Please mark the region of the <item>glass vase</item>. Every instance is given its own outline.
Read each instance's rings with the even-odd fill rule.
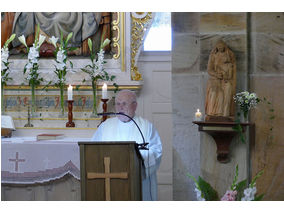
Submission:
[[[60,112],[59,117],[64,117],[64,84],[60,84]]]
[[[5,84],[1,83],[1,113],[3,116],[5,111],[4,96],[4,85]]]
[[[98,81],[94,80],[93,79],[92,84],[93,100],[93,107],[91,117],[97,117],[97,82]]]
[[[244,123],[248,123],[249,122],[248,115],[249,114],[248,111],[244,110],[243,111],[243,121]]]
[[[35,92],[35,86],[33,83],[31,86],[31,117],[35,117],[36,107]]]

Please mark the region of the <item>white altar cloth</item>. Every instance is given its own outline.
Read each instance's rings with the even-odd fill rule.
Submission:
[[[78,180],[80,179],[80,156],[78,142],[81,141],[90,141],[90,138],[66,138],[55,140],[45,140],[37,141],[35,137],[15,137],[11,138],[1,138],[1,183],[26,184],[42,183],[57,179],[58,179],[69,173]]]

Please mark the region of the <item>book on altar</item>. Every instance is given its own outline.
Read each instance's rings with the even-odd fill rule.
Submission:
[[[10,137],[8,138],[12,137],[12,131],[16,130],[15,127],[12,117],[7,115],[1,115],[1,137]]]
[[[37,140],[53,140],[60,139],[64,138],[64,134],[40,134],[38,135],[37,136]]]
[[[12,117],[7,115],[1,115],[1,128],[9,129],[14,130],[16,130],[15,127]]]

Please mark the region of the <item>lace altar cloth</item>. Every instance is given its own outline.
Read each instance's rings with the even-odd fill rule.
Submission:
[[[31,184],[48,182],[52,180],[59,179],[65,175],[70,174],[76,179],[80,180],[80,156],[78,142],[81,141],[90,141],[90,138],[66,138],[55,140],[45,140],[37,141],[35,137],[15,137],[11,138],[1,138],[1,183],[24,184]]]

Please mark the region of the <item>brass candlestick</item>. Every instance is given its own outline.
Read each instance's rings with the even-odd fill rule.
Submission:
[[[68,122],[66,123],[66,127],[75,127],[75,123],[72,121],[73,117],[72,108],[73,108],[73,104],[74,100],[67,100],[68,104]]]

